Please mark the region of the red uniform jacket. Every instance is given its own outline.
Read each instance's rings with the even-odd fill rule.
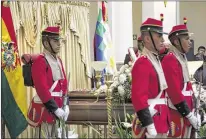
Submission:
[[[171,52],[165,56],[164,57],[162,60],[162,64],[163,70],[165,74],[166,82],[167,80],[168,87],[166,90],[167,93],[171,100],[171,101],[174,105],[179,103],[185,100],[186,100],[187,103],[191,111],[193,108],[193,100],[192,96],[184,96],[182,93],[182,92],[184,85],[184,81],[183,76],[182,69],[181,65],[172,52]],[[187,83],[186,91],[192,90],[192,86],[190,82]],[[174,112],[170,114],[178,114],[180,118],[181,117],[183,117],[178,113],[174,113]]]
[[[38,95],[42,102],[45,103],[49,101],[50,99],[54,98],[54,99],[56,103],[59,107],[62,107],[63,103],[63,99],[60,97],[53,97],[49,91],[49,90],[53,84],[52,72],[50,66],[47,64],[45,59],[43,55],[40,55],[34,62],[32,66],[32,76],[35,88]],[[64,95],[65,94],[67,93],[67,80],[65,74],[65,72],[61,61],[62,68],[64,75],[64,79],[58,81],[58,82],[54,90],[54,92],[59,92],[62,90]],[[49,112],[47,111],[49,110],[45,110],[43,116],[43,121],[47,121],[49,123],[54,122],[55,118],[54,115]],[[46,72],[46,68],[48,68],[48,69]]]
[[[146,56],[143,56],[139,58],[135,63],[132,70],[132,101],[135,111],[137,112],[149,107],[148,102],[147,104],[148,99],[152,99],[156,97],[159,93],[160,92],[159,85],[158,76],[152,64]],[[169,113],[167,105],[157,105],[154,107],[159,113],[160,114],[153,116],[153,122],[154,122],[157,133],[167,133],[169,129]],[[165,98],[165,92],[163,92],[161,98]]]

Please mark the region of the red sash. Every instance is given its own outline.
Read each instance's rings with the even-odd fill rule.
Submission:
[[[45,108],[45,107],[41,100],[38,96],[37,94],[36,96],[34,96],[30,104],[30,105],[27,116],[28,116],[28,119],[27,120],[30,125],[34,127],[40,126],[43,120],[44,117],[44,120],[46,116],[47,118],[47,114],[45,113],[48,113],[46,109]],[[58,80],[54,82],[49,91],[50,91],[51,95],[51,96],[55,96],[56,92],[53,92],[53,91],[56,86],[58,82]],[[51,122],[53,118],[49,120],[49,121],[51,120]]]
[[[137,116],[135,115],[134,119],[132,123],[132,134],[133,138],[137,138],[144,139],[146,135],[145,136],[146,130],[147,129],[142,127],[140,122]]]
[[[171,124],[169,132],[168,137],[181,137],[183,131],[183,127],[184,123],[183,118],[178,112],[178,111],[171,109],[170,110],[171,116],[170,114],[171,120]]]
[[[33,97],[32,101],[31,101],[28,111],[28,115],[27,113],[28,118],[27,120],[30,126],[31,125],[32,127],[36,127],[40,126],[43,120],[43,114],[45,110],[44,104],[41,104],[43,103],[39,101],[39,102],[35,100],[35,97],[37,96]]]

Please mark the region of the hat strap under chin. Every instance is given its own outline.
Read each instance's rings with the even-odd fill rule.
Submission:
[[[53,49],[51,45],[50,40],[47,35],[47,40],[51,49],[54,54],[56,54],[56,53]]]
[[[152,36],[151,31],[149,29],[149,33],[154,47],[158,54],[159,54],[159,51],[158,51],[154,42],[154,40]]]
[[[181,48],[183,53],[185,53],[184,48],[183,50],[182,44],[180,38],[181,37],[177,37],[180,44],[180,48]]]

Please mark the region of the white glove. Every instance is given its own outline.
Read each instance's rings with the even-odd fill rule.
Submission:
[[[70,113],[70,110],[68,105],[66,105],[64,112],[65,112],[64,119],[65,122],[67,120]]]
[[[146,137],[149,138],[155,138],[156,135],[157,137],[157,132],[155,128],[154,123],[149,125],[145,128],[147,128]]]
[[[193,115],[195,114],[191,112],[185,117],[188,118],[189,121],[194,128],[198,130],[200,128],[201,124],[201,118],[199,114],[196,115],[198,116]]]
[[[156,111],[158,110],[154,109],[154,105],[150,105],[149,108],[149,110],[152,118],[156,113],[158,112]]]
[[[60,119],[64,119],[65,115],[65,111],[63,109],[59,108],[53,113]]]

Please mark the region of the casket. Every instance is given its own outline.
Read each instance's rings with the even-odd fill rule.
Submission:
[[[108,119],[107,114],[107,102],[105,99],[105,95],[100,95],[99,100],[98,102],[94,102],[96,101],[96,96],[93,95],[88,92],[74,92],[74,91],[69,93],[69,97],[70,113],[69,117],[67,122],[71,124],[82,124],[82,122],[90,122],[93,124],[107,124]],[[124,121],[124,109],[123,105],[119,106],[114,106],[112,112],[113,122],[115,117],[120,116],[121,121]],[[129,104],[125,104],[127,113],[132,114],[135,112],[131,103],[127,103]]]

